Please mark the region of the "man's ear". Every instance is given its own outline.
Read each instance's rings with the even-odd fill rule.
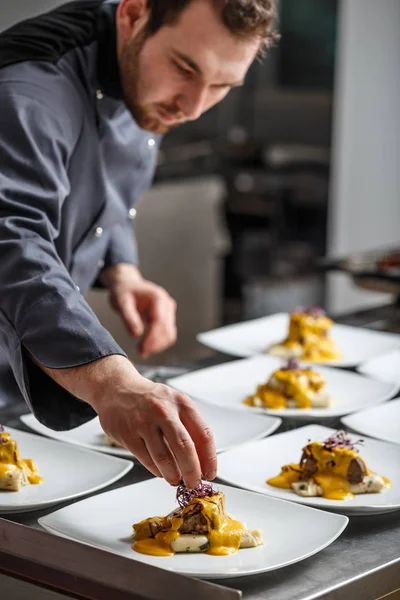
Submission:
[[[147,0],[121,0],[117,10],[117,29],[120,40],[129,40],[136,32],[142,28],[148,17],[148,11]]]

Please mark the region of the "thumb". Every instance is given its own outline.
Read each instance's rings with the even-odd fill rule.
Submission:
[[[141,336],[144,331],[144,323],[137,309],[135,299],[132,294],[127,293],[122,295],[117,299],[114,299],[113,304],[123,321],[128,331],[132,336],[137,337]]]

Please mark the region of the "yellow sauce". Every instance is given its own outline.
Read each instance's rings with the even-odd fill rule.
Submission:
[[[325,385],[325,378],[314,370],[306,369],[280,369],[274,372],[272,377],[266,384],[257,386],[256,394],[245,399],[244,404],[252,406],[257,406],[257,399],[261,400],[265,407],[271,409],[278,410],[287,408],[288,399],[294,399],[299,409],[308,409],[312,407],[312,401],[314,396],[322,391]]]
[[[385,484],[385,487],[391,487],[392,485],[392,484],[391,480],[383,476],[382,477],[382,478]]]
[[[240,547],[241,539],[244,526],[239,522],[225,515],[224,504],[225,499],[223,493],[219,493],[214,496],[205,498],[196,498],[181,512],[172,516],[147,519],[134,525],[134,543],[132,547],[137,552],[159,556],[172,556],[174,552],[171,547],[171,542],[180,535],[179,530],[184,521],[183,515],[192,509],[194,504],[201,504],[201,514],[206,518],[208,529],[207,537],[209,544],[208,548],[204,553],[221,556],[236,553]],[[152,537],[152,529],[150,523],[156,520],[167,531],[160,531]]]
[[[292,489],[290,484],[300,481],[302,477],[302,471],[299,464],[284,465],[280,474],[272,478],[268,479],[266,483],[274,487],[286,489]]]
[[[364,463],[366,476],[372,474],[367,468],[365,462],[361,459],[357,450],[345,448],[335,448],[331,450],[327,449],[322,442],[314,442],[307,445],[303,450],[308,457],[313,457],[316,461],[317,471],[309,480],[319,485],[322,489],[322,495],[324,498],[337,500],[349,500],[355,498],[350,488],[350,483],[347,478],[347,474],[349,467],[351,461],[356,458],[360,460]],[[285,465],[278,476],[268,479],[266,483],[274,487],[285,489],[291,489],[291,484],[300,481],[306,481],[303,471],[303,467],[299,464],[294,464],[290,465]],[[390,480],[384,477],[383,480],[388,488],[391,484]]]
[[[310,314],[304,313],[291,313],[290,318],[288,338],[278,345],[286,347],[289,350],[293,350],[295,354],[303,359],[315,362],[339,359],[342,355],[335,343],[329,336],[329,331],[333,324],[332,320],[325,316],[316,317]]]
[[[22,470],[25,474],[30,484],[39,484],[43,482],[43,479],[39,476],[35,462],[31,459],[21,459],[17,443],[11,438],[10,434],[2,432],[0,436],[5,442],[0,443],[0,477],[4,477],[9,473],[18,470]]]

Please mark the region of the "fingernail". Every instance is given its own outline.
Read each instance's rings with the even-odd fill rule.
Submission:
[[[215,479],[216,475],[217,475],[216,471],[211,471],[206,474],[205,478],[210,481],[211,480]]]

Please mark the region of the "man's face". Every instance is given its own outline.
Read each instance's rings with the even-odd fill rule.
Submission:
[[[239,39],[233,36],[220,20],[210,0],[193,0],[181,14],[177,22],[172,25],[163,26],[152,36],[146,38],[144,25],[120,45],[120,69],[125,102],[132,113],[139,126],[155,133],[165,133],[173,127],[188,121],[197,119],[201,114],[223,99],[232,88],[242,84],[246,73],[259,48],[259,39]],[[145,26],[146,14],[143,21]]]

